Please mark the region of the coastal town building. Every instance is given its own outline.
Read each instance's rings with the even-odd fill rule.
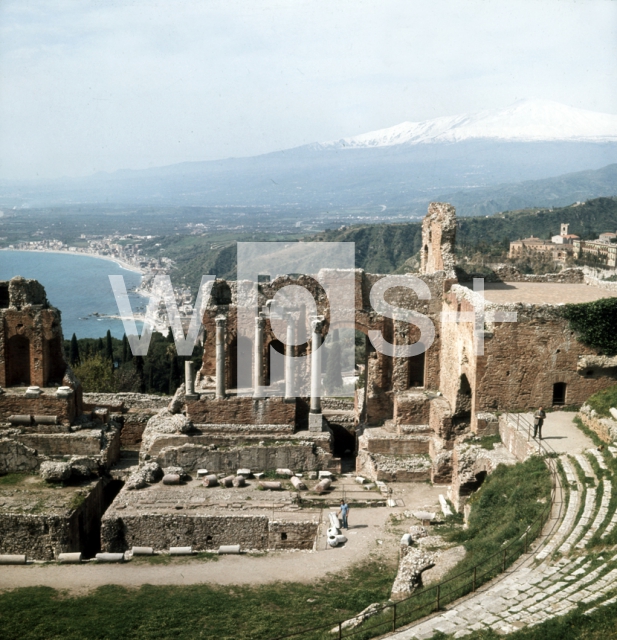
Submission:
[[[579,239],[574,242],[574,256],[579,259],[591,259],[599,264],[608,267],[617,267],[617,233],[610,232],[606,232],[599,235],[598,239],[585,241]]]
[[[562,223],[559,235],[552,236],[550,241],[541,239],[533,236],[523,239],[514,241],[510,243],[509,256],[510,259],[520,258],[527,254],[540,253],[545,254],[550,253],[555,262],[563,263],[574,251],[574,243],[580,240],[579,236],[574,234],[569,233],[569,224]]]

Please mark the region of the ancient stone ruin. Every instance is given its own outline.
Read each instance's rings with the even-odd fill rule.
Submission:
[[[327,494],[329,477],[352,471],[374,483],[430,481],[450,485],[449,498],[462,512],[467,498],[498,463],[509,462],[506,447],[491,453],[473,444],[473,437],[498,434],[500,412],[583,403],[591,394],[615,383],[616,365],[577,340],[556,304],[518,300],[497,303],[456,276],[454,254],[456,219],[453,206],[433,202],[423,223],[420,273],[412,274],[430,295],[420,296],[401,281],[392,280],[385,293],[386,302],[402,311],[423,314],[434,326],[434,341],[423,353],[396,358],[368,345],[363,381],[351,399],[322,398],[320,393],[294,394],[294,388],[318,389],[322,379],[318,348],[331,331],[328,295],[320,283],[330,277],[284,276],[259,283],[251,335],[239,330],[238,282],[216,280],[203,311],[204,357],[198,372],[187,362],[185,382],[171,399],[139,394],[85,394],[63,357],[60,312],[49,305],[42,285],[20,278],[0,283],[0,473],[30,473],[35,480],[17,489],[3,488],[0,512],[0,553],[22,553],[37,559],[52,559],[64,552],[122,552],[141,546],[164,550],[177,545],[210,551],[229,544],[246,549],[311,549],[315,543],[321,507],[313,501]],[[354,282],[352,328],[365,336],[379,331],[386,343],[399,347],[416,344],[422,329],[395,314],[393,319],[377,313],[371,303],[371,289],[387,276],[354,269],[344,274]],[[306,288],[315,300],[317,318],[302,317],[303,342],[292,347],[282,345],[273,327],[277,312],[272,303],[278,291],[291,283]],[[241,368],[238,354],[248,355],[249,367]],[[287,356],[281,369],[273,353]]]

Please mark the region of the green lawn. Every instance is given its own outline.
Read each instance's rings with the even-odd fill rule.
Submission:
[[[108,585],[81,597],[71,597],[47,587],[17,589],[0,595],[0,639],[5,640],[100,640],[203,638],[222,640],[267,640],[296,630],[323,624],[333,619],[346,619],[372,603],[388,599],[396,568],[375,559],[363,566],[354,568],[348,575],[334,575],[313,584],[283,583],[253,587],[217,587],[205,585],[156,587],[147,585],[135,590]],[[311,555],[305,555],[305,562],[311,563]]]

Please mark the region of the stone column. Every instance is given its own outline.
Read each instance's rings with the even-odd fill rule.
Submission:
[[[218,316],[215,318],[216,328],[216,397],[217,399],[225,397],[225,363],[226,319],[224,316]]]
[[[188,359],[185,363],[185,396],[188,398],[195,398],[196,396],[194,388],[194,362]]]
[[[311,356],[311,391],[309,421],[309,431],[323,431],[323,419],[321,405],[321,353],[319,349],[321,342],[321,331],[323,326],[323,322],[321,318],[313,318],[311,321],[312,337]]]
[[[291,313],[287,313],[286,315],[287,325],[285,355],[285,400],[290,402],[295,400],[295,351],[294,347],[295,337],[295,333],[293,321],[293,317]]]
[[[253,380],[254,390],[254,397],[260,397],[263,395],[264,379],[263,354],[264,348],[264,340],[265,318],[260,314],[255,317],[255,329],[254,352],[253,362],[254,370]]]

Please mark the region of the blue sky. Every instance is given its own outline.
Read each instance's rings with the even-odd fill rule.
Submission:
[[[129,168],[136,169],[188,161],[252,155],[361,133],[399,123],[505,106],[521,98],[544,98],[587,109],[617,114],[617,2],[610,0],[499,0],[400,0],[350,1],[190,0],[129,1],[3,0],[0,6],[0,178],[44,178]]]

